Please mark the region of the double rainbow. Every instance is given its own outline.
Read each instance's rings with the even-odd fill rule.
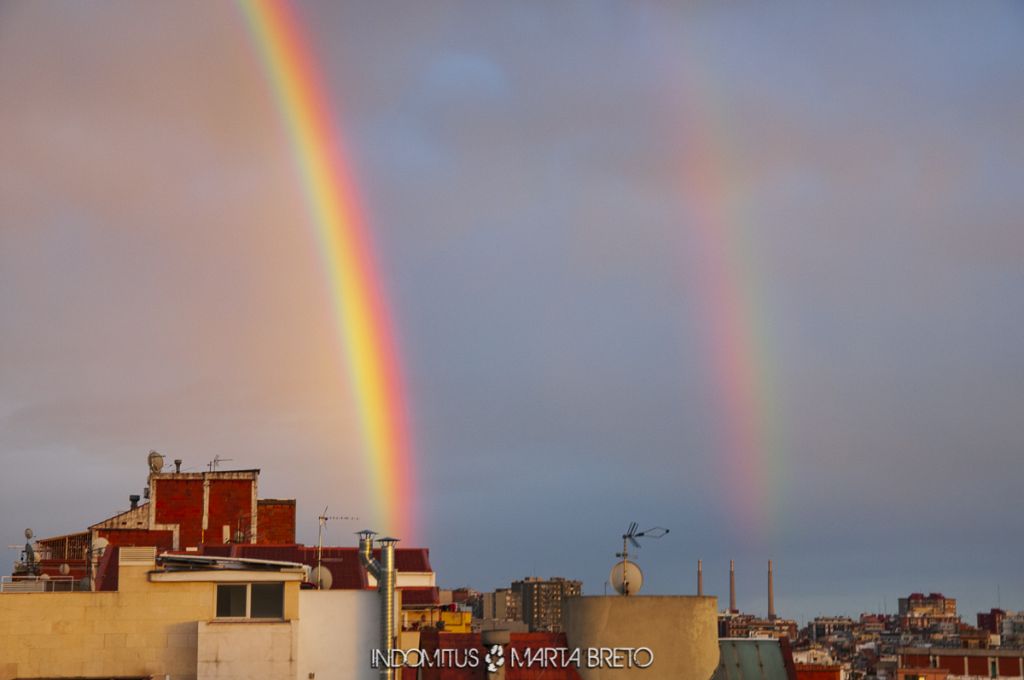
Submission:
[[[415,485],[407,422],[407,411],[400,363],[386,303],[375,264],[371,239],[360,206],[350,166],[346,161],[341,134],[333,123],[331,107],[308,47],[309,43],[287,4],[274,0],[242,0],[240,4],[260,53],[290,137],[325,268],[328,272],[336,330],[345,355],[353,394],[357,401],[375,505],[375,529],[409,540],[415,536]]]

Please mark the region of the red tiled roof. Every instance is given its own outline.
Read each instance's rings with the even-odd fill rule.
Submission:
[[[440,604],[439,589],[436,587],[406,587],[401,589],[402,606],[435,606]]]
[[[273,545],[267,544],[239,544],[223,545],[200,545],[200,554],[252,558],[296,562],[313,567],[317,566],[318,552],[317,547],[298,544]],[[331,572],[332,580],[331,589],[367,589],[369,585],[366,569],[361,565],[357,547],[323,547],[320,557],[322,565]],[[396,548],[396,567],[398,571],[417,572],[432,571],[429,561],[429,550],[420,548]],[[433,589],[432,599],[421,604],[436,604],[440,601],[437,589]],[[375,550],[373,555],[378,559],[381,551]],[[426,595],[414,595],[413,598],[426,598]]]

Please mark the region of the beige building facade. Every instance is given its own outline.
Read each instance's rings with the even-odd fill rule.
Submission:
[[[578,671],[584,680],[625,680],[629,678],[673,678],[679,680],[710,680],[719,662],[719,643],[717,631],[717,601],[715,597],[695,596],[623,596],[572,597],[564,603],[563,625],[569,648],[648,648],[651,652],[651,665],[646,668],[582,668]],[[645,653],[642,662],[649,660]]]
[[[118,569],[118,591],[108,592],[3,593],[0,597],[0,680],[27,678],[150,677],[189,680],[259,678],[269,680],[294,680],[296,672],[298,598],[303,569],[166,571],[157,567],[153,548],[123,549]],[[260,608],[271,610],[276,616],[260,617]]]

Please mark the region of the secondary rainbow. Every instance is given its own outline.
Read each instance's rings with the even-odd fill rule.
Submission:
[[[309,47],[310,43],[288,4],[272,0],[243,0],[239,2],[260,53],[290,137],[325,269],[328,273],[336,330],[345,356],[351,387],[357,402],[375,506],[374,528],[409,540],[415,536],[415,485],[402,372],[385,297],[376,268],[371,238],[359,202],[357,189],[328,98]]]

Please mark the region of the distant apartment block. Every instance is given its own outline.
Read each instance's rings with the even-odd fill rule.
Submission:
[[[521,618],[528,626],[531,631],[540,631],[557,632],[561,630],[563,604],[566,599],[580,596],[582,592],[582,583],[576,580],[554,577],[546,580],[538,577],[529,577],[520,581],[512,582],[511,592],[519,598]]]
[[[796,621],[779,618],[769,620],[755,615],[727,611],[719,613],[718,620],[719,637],[723,639],[730,638],[769,638],[774,639],[787,638],[791,640],[797,639],[798,627]]]
[[[931,593],[927,596],[922,593],[913,593],[908,597],[899,599],[899,615],[903,629],[917,632],[927,630],[934,627],[948,627],[958,621],[956,599],[944,597],[941,593]]]
[[[1006,612],[1002,609],[992,608],[988,613],[983,612],[977,613],[977,627],[992,634],[999,635],[1002,633],[1002,627],[1003,621],[1006,616]]]
[[[847,636],[851,634],[855,625],[851,618],[842,616],[837,617],[817,617],[810,623],[810,633],[813,640],[826,639],[838,635]]]
[[[520,594],[515,592],[510,588],[500,588],[493,592],[481,594],[478,618],[499,621],[521,621],[521,603]]]

